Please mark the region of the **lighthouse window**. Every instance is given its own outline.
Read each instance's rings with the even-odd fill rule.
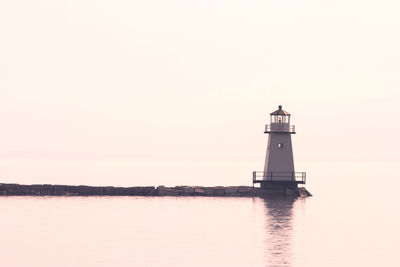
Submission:
[[[283,148],[283,144],[282,143],[278,143],[278,148]]]

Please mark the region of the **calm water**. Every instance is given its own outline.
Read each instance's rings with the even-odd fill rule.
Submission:
[[[240,266],[400,266],[398,257],[400,200],[397,190],[389,184],[395,185],[399,178],[393,168],[373,167],[367,165],[347,166],[322,175],[325,168],[314,169],[313,179],[309,187],[314,196],[306,199],[277,198],[273,199],[247,198],[165,197],[0,197],[0,266],[62,266]],[[369,169],[360,174],[363,167]],[[336,176],[340,170],[343,176]]]

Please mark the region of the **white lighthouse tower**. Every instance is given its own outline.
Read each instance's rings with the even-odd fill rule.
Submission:
[[[271,113],[270,114],[270,124],[266,125],[264,134],[265,133],[269,134],[268,139],[268,143],[264,169],[264,171],[259,171],[253,172],[253,185],[259,183],[261,187],[265,188],[268,187],[280,187],[297,188],[298,184],[305,184],[306,178],[306,172],[295,172],[292,146],[291,135],[295,133],[295,126],[290,124],[290,113],[282,109],[282,106],[279,106],[279,109]]]

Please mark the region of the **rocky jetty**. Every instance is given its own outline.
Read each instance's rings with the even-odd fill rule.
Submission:
[[[37,184],[30,185],[12,184],[0,183],[0,196],[199,196],[222,197],[260,197],[272,195],[285,195],[303,197],[307,197],[312,195],[303,187],[294,189],[292,188],[259,188],[247,186],[217,186],[213,187],[193,186],[180,186],[170,187],[160,186],[156,187],[152,186],[128,187],[98,186],[91,186],[81,185],[77,186],[65,185]]]

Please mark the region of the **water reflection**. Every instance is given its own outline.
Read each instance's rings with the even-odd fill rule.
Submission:
[[[292,253],[291,249],[292,245],[292,218],[294,198],[284,197],[275,197],[273,198],[268,198],[264,199],[267,212],[266,215],[266,245],[267,249],[266,254],[267,263],[266,266],[270,267],[287,266],[291,266]]]

